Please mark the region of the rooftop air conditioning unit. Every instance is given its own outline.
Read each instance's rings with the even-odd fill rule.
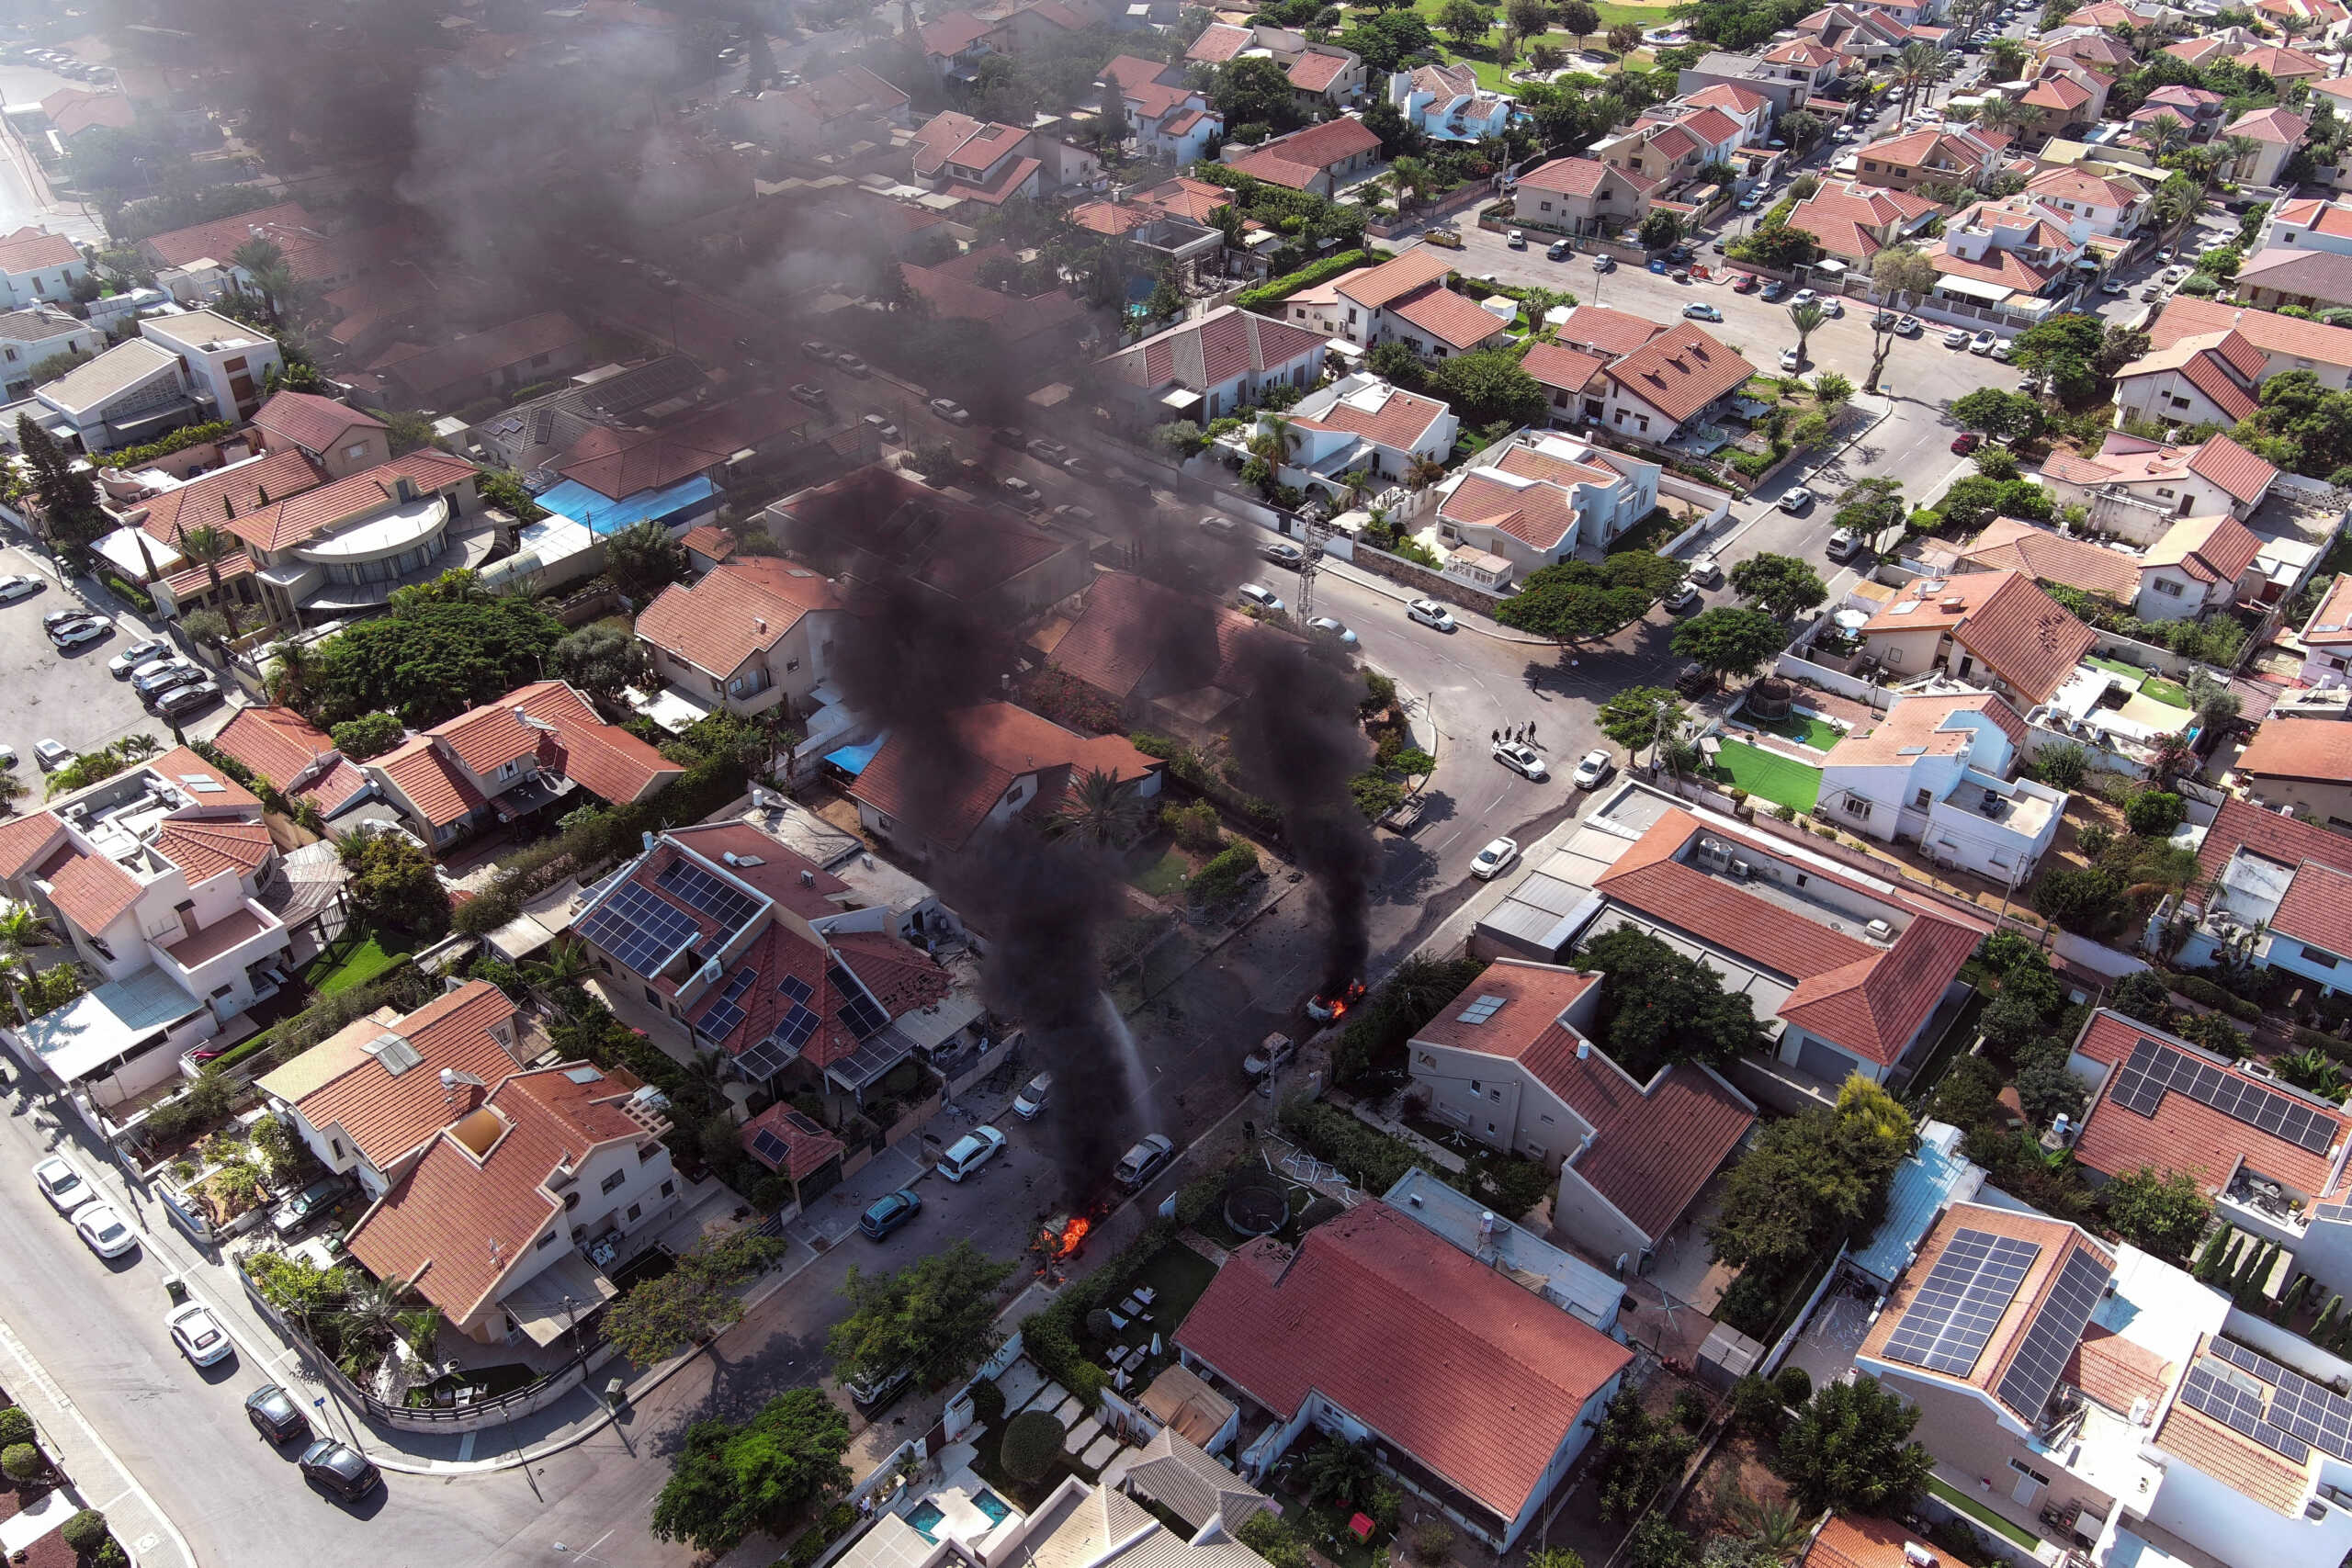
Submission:
[[[1733,878],[1739,880],[1747,880],[1754,874],[1750,863],[1744,860],[1735,859],[1729,863],[1729,872]]]
[[[1866,933],[1871,940],[1881,942],[1888,942],[1893,940],[1894,932],[1890,924],[1883,919],[1872,919],[1865,926]]]

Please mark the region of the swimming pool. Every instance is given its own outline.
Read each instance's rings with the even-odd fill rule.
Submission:
[[[983,1489],[973,1495],[972,1501],[975,1506],[987,1517],[991,1527],[1002,1523],[1009,1516],[1011,1510],[1007,1505],[992,1492]]]
[[[907,1516],[907,1523],[927,1540],[936,1544],[938,1540],[938,1528],[944,1521],[944,1513],[935,1503],[925,1501]]]

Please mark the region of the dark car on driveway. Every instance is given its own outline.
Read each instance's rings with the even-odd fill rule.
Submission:
[[[311,1427],[299,1403],[282,1387],[272,1382],[255,1390],[243,1401],[246,1417],[264,1438],[276,1445],[311,1437]]]
[[[305,1450],[298,1463],[305,1478],[345,1502],[356,1502],[368,1496],[381,1482],[380,1471],[374,1464],[344,1442],[322,1439]]]
[[[282,1239],[297,1235],[357,1188],[349,1177],[334,1175],[320,1179],[276,1205],[269,1213],[270,1227]]]
[[[887,1194],[869,1206],[860,1217],[859,1227],[870,1239],[880,1241],[913,1218],[922,1208],[920,1196],[909,1189],[901,1189]]]

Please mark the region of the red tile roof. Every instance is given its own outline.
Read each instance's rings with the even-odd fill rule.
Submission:
[[[1054,667],[1123,703],[1160,666],[1166,649],[1148,633],[1194,617],[1218,644],[1218,661],[1204,684],[1242,696],[1255,689],[1255,678],[1244,652],[1250,644],[1290,644],[1298,639],[1220,604],[1126,573],[1104,572],[1089,591],[1082,612],[1047,653]],[[1185,669],[1182,673],[1197,682],[1203,671]]]
[[[2041,582],[2062,584],[2102,595],[2128,606],[2136,596],[2140,581],[2139,570],[2132,556],[2012,518],[1997,518],[1958,552],[1957,563],[1970,571],[2018,570]]]
[[[1631,354],[1667,330],[1660,323],[1629,312],[1596,305],[1582,305],[1570,308],[1557,335],[1562,344],[1589,347],[1612,356]]]
[[[272,852],[273,845],[268,829],[260,822],[190,818],[167,821],[158,833],[153,848],[182,871],[191,887],[227,872],[246,877],[257,871]]]
[[[2026,1336],[2025,1331],[2040,1313],[2067,1263],[2077,1254],[2088,1254],[2111,1274],[2116,1257],[2075,1225],[2037,1213],[1966,1202],[1949,1205],[1933,1224],[1871,1326],[1856,1356],[1924,1382],[1968,1385],[1993,1398]],[[2040,1248],[1966,1375],[1958,1375],[1887,1359],[1885,1348],[1945,1250],[1964,1228],[2031,1244]],[[2011,1413],[2038,1427],[2041,1410]]]
[[[1011,703],[993,703],[959,710],[945,721],[956,738],[927,752],[905,732],[893,732],[852,784],[853,796],[876,812],[912,824],[933,840],[955,850],[969,840],[1017,779],[1027,774],[1107,773],[1125,783],[1138,781],[1161,765],[1120,736],[1082,737]]]
[[[2272,717],[2263,723],[2238,758],[2237,772],[2256,777],[2273,776],[2341,784],[2352,777],[2352,726],[2324,719]]]
[[[235,251],[254,238],[254,227],[290,257],[295,251],[326,243],[325,237],[300,202],[288,202],[149,237],[140,244],[164,266],[183,266],[206,257],[228,265]]]
[[[1874,727],[1857,728],[1837,741],[1827,754],[1826,766],[1899,765],[1906,755],[1954,755],[1968,744],[1974,727],[1951,724],[1951,716],[1960,712],[1980,713],[2016,745],[2022,747],[2029,730],[2015,708],[2002,697],[1989,692],[1957,695],[1912,694],[1901,697]]]
[[[1329,340],[1322,333],[1228,306],[1157,333],[1100,362],[1106,370],[1138,387],[1151,390],[1172,383],[1201,393],[1243,375],[1263,374],[1305,359],[1310,366]]]
[[[1314,176],[1324,174],[1349,158],[1377,151],[1380,140],[1358,118],[1343,116],[1270,141],[1230,162],[1231,168],[1295,189],[1305,189]]]
[[[1932,1562],[1939,1562],[1942,1555],[1898,1525],[1883,1518],[1832,1513],[1815,1535],[1797,1568],[1913,1568],[1905,1549],[1914,1545]]]
[[[1544,386],[1577,393],[1588,388],[1605,367],[1611,356],[1607,354],[1557,343],[1541,342],[1532,344],[1521,361],[1521,368]]]
[[[430,735],[420,735],[368,763],[370,771],[385,777],[425,820],[436,828],[450,825],[487,804],[487,799],[462,767],[443,753]]]
[[[703,524],[689,529],[680,541],[690,552],[721,564],[731,557],[738,547],[738,540],[731,530],[716,525]]]
[[[1707,333],[1685,322],[1678,322],[1609,367],[1605,373],[1618,387],[1678,423],[1689,419],[1720,397],[1744,384],[1755,373],[1755,367]]]
[[[1865,636],[1940,627],[2030,704],[2044,702],[2096,644],[2096,635],[2052,599],[2022,571],[1967,572],[1942,580],[1928,580],[1874,615],[1863,628]]]
[[[2161,1401],[2171,1386],[2170,1363],[2156,1352],[2098,1324],[2088,1325],[2062,1373],[2062,1379],[2109,1411],[2128,1416],[2137,1401],[2146,1399],[2152,1408]]]
[[[1485,310],[1476,300],[1439,285],[1432,285],[1388,306],[1389,314],[1419,329],[1435,340],[1457,351],[1473,350],[1506,331],[1510,323]]]
[[[2278,1514],[2297,1517],[2311,1485],[2305,1472],[2279,1454],[2176,1400],[2154,1438],[2154,1445]]]
[[[1295,1250],[1261,1238],[1233,1253],[1177,1330],[1175,1343],[1270,1409],[1288,1418],[1317,1393],[1448,1483],[1506,1519],[1517,1517],[1544,1483],[1553,1458],[1574,1435],[1585,1408],[1623,1372],[1630,1351],[1375,1200],[1307,1231]]]
[[[1379,445],[1400,450],[1408,450],[1428,434],[1431,425],[1450,411],[1446,403],[1392,388],[1376,409],[1365,409],[1347,400],[1338,400],[1319,417],[1311,418],[1293,413],[1292,425],[1313,429],[1340,431],[1356,434]]]
[[[1288,70],[1287,78],[1292,87],[1304,92],[1323,93],[1355,62],[1348,52],[1310,47]]]
[[[2261,497],[2278,473],[2274,467],[2225,434],[2213,434],[2193,450],[2188,460],[2189,468],[2212,482],[2241,502],[2250,503]]]
[[[592,1149],[610,1143],[652,1141],[650,1134],[619,1108],[638,1084],[624,1075],[607,1072],[588,1083],[576,1083],[567,1075],[579,1068],[558,1066],[510,1076],[493,1089],[482,1109],[501,1116],[503,1132],[478,1161],[448,1129],[430,1144],[420,1159],[362,1219],[346,1239],[351,1255],[379,1278],[401,1277],[454,1322],[463,1323],[490,1302],[516,1264],[533,1255],[535,1242],[551,1222],[561,1224],[562,1204],[545,1186],[560,1165],[580,1165]]]
[[[1441,516],[1458,525],[1491,526],[1543,552],[1554,551],[1577,525],[1577,514],[1570,493],[1555,485],[1540,483],[1513,487],[1489,470],[1478,469],[1464,476],[1441,507]]]
[[[2270,921],[2271,930],[2344,956],[2352,957],[2352,874],[2317,864],[2307,864],[2297,871]]]
[[[252,547],[265,550],[291,548],[353,519],[395,504],[395,486],[402,477],[413,480],[418,492],[439,491],[470,480],[478,470],[464,459],[426,447],[314,489],[306,488],[282,500],[274,496],[268,504],[226,520],[224,525]]]
[[[355,427],[364,430],[389,430],[382,421],[333,399],[307,393],[280,390],[265,402],[254,415],[252,423],[266,434],[321,455],[331,453],[341,442],[345,434]]]
[[[260,800],[221,770],[183,745],[165,750],[141,766],[192,796],[199,809],[217,811],[232,808],[250,808],[258,813]],[[190,781],[202,780],[218,786],[198,793],[188,788]]]
[[[1684,1063],[1663,1069],[1644,1086],[1558,1016],[1600,977],[1503,959],[1442,1009],[1414,1039],[1515,1061],[1591,1129],[1591,1136],[1567,1157],[1575,1173],[1645,1235],[1654,1240],[1668,1233],[1753,1123],[1755,1111],[1706,1069]],[[1506,998],[1483,1024],[1464,1023],[1459,1016],[1471,1001],[1491,996]]]
[[[140,883],[114,861],[103,855],[87,853],[71,847],[41,867],[40,878],[50,884],[50,901],[82,932],[97,936],[136,904],[141,890]]]
[[[455,1119],[474,1109],[519,1064],[491,1032],[493,1024],[514,1028],[519,1010],[496,985],[473,979],[433,999],[411,1013],[384,1021],[364,1017],[286,1065],[289,1070],[276,1087],[266,1077],[259,1086],[287,1098],[320,1131],[337,1125],[360,1153],[383,1172]],[[396,1034],[414,1048],[424,1061],[395,1075],[365,1046],[385,1033]],[[483,1080],[481,1085],[460,1082],[445,1091],[438,1076],[444,1068]]]
[[[955,151],[982,129],[983,122],[957,111],[946,110],[934,116],[913,133],[914,152],[911,164],[915,173],[927,177],[937,173]]]
[[[2230,122],[2222,130],[2223,137],[2244,135],[2263,142],[2291,147],[2300,143],[2310,128],[2310,121],[2283,107],[2274,107],[2250,111]]]
[[[201,475],[179,487],[134,504],[146,508],[147,515],[141,526],[151,536],[169,543],[182,532],[203,526],[220,526],[322,485],[325,477],[300,450],[281,449],[262,457]]]
[[[969,11],[958,10],[947,14],[920,29],[919,37],[926,55],[953,58],[998,29],[999,23],[983,19]]]
[[[2185,519],[2174,525],[2143,557],[2143,564],[2151,566],[2177,564],[2187,574],[2207,582],[2233,584],[2253,565],[2260,551],[2260,541],[2245,525],[2225,514],[2208,517]]]
[[[2255,309],[2177,295],[2168,299],[2149,328],[2153,350],[2163,350],[2185,338],[2233,329],[2275,358],[2305,358],[2335,367],[2352,367],[2352,329],[2329,326]]]
[[[390,378],[421,397],[455,388],[462,388],[478,379],[544,356],[554,355],[581,343],[584,335],[576,322],[562,311],[547,311],[516,320],[407,357],[390,368]]]
[[[552,464],[558,472],[615,501],[663,488],[722,467],[733,454],[734,446],[722,439],[694,440],[674,430],[619,430],[599,427],[588,431]]]
[[[45,855],[64,831],[62,821],[45,809],[0,824],[0,880],[13,881]]]
[[[82,254],[71,240],[64,236],[34,230],[24,230],[0,242],[0,274],[23,275],[46,267],[74,265],[83,262]]]
[[[1255,34],[1251,28],[1225,23],[1211,23],[1196,38],[1187,51],[1186,59],[1197,62],[1221,63],[1233,59],[1252,43]]]
[[[168,573],[163,581],[175,601],[201,596],[211,588],[215,572],[223,585],[241,578],[252,575],[257,569],[249,552],[239,550],[209,567],[198,566]]]
[[[1779,1011],[1783,1020],[1884,1065],[1899,1061],[1981,941],[1980,931],[1922,913],[1912,919],[1890,948],[1839,969],[1802,978]]]
[[[2239,850],[2291,868],[2308,862],[2352,874],[2352,839],[2282,813],[2265,809],[2237,797],[2224,798],[2199,849],[2199,886],[2221,874]]]
[[[1442,283],[1454,268],[1436,247],[1416,246],[1376,266],[1351,273],[1337,285],[1339,293],[1367,310],[1381,309],[1433,283]]]
[[[2075,1145],[2075,1157],[2088,1168],[2114,1178],[2145,1167],[2191,1175],[2209,1196],[2224,1189],[2240,1164],[2315,1198],[2326,1192],[2333,1163],[2330,1153],[2352,1134],[2352,1116],[2335,1106],[2303,1096],[2276,1079],[2256,1079],[2220,1057],[2153,1027],[2101,1008],[2086,1027],[2076,1048],[2079,1054],[2112,1066],[2121,1064],[2143,1038],[2167,1045],[2242,1082],[2254,1084],[2323,1110],[2332,1127],[2330,1149],[2313,1152],[2177,1091],[2164,1093],[2153,1116],[2143,1116],[2112,1101],[2112,1077],[2086,1111]]]
[[[851,890],[849,884],[746,821],[708,822],[669,829],[662,836],[726,867],[729,873],[791,911],[810,919],[840,913],[842,907],[833,900]]]
[[[755,653],[772,648],[810,612],[840,609],[842,601],[831,581],[806,568],[774,557],[744,557],[724,561],[692,584],[672,584],[640,613],[635,630],[650,646],[684,658],[714,676],[729,677]]]
[[[772,1170],[780,1169],[797,1183],[845,1151],[845,1144],[785,1101],[777,1101],[741,1127],[741,1146],[756,1162]],[[763,1134],[772,1134],[786,1146],[786,1162],[782,1167],[756,1146]]]

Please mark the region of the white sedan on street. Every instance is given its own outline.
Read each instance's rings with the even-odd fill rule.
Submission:
[[[38,1162],[33,1168],[34,1179],[47,1199],[61,1215],[70,1216],[94,1196],[92,1190],[72,1165],[61,1156],[51,1156]]]
[[[1457,625],[1445,606],[1440,603],[1427,598],[1416,598],[1408,604],[1408,619],[1442,632],[1453,632]]]
[[[189,1303],[174,1309],[166,1318],[173,1341],[192,1364],[200,1367],[211,1366],[235,1354],[235,1346],[209,1307],[199,1303]]]
[[[1572,784],[1577,790],[1588,791],[1596,788],[1613,772],[1614,765],[1609,752],[1602,749],[1593,749],[1581,758],[1572,776]]]
[[[1509,740],[1493,743],[1492,753],[1495,759],[1512,771],[1532,781],[1540,782],[1548,778],[1548,769],[1543,758],[1528,744]]]
[[[1508,837],[1498,837],[1482,848],[1473,861],[1470,868],[1472,875],[1480,880],[1488,880],[1499,874],[1516,862],[1520,854],[1520,847],[1517,841]]]
[[[105,1258],[119,1258],[138,1246],[137,1235],[109,1202],[101,1200],[87,1202],[73,1213],[72,1222],[80,1236],[95,1254]]]

